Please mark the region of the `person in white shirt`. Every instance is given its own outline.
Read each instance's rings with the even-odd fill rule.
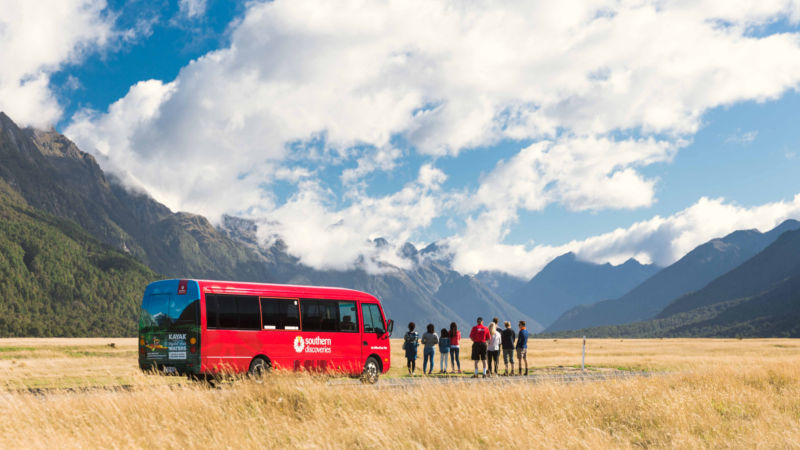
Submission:
[[[489,333],[490,337],[488,341],[487,357],[488,361],[488,372],[490,376],[494,375],[496,376],[498,372],[499,358],[501,342],[501,334],[497,329],[497,324],[493,322],[489,324]]]

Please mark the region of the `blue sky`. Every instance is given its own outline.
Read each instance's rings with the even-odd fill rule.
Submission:
[[[365,260],[409,266],[394,250],[405,242],[440,242],[461,271],[500,270],[528,278],[559,253],[573,251],[588,261],[619,263],[631,257],[665,266],[705,240],[742,228],[768,229],[788,217],[800,218],[800,132],[795,123],[800,104],[800,5],[788,1],[736,6],[720,1],[603,4],[578,2],[568,7],[533,1],[510,6],[478,2],[451,8],[440,2],[227,2],[215,0],[133,1],[66,0],[52,5],[19,3],[0,34],[0,107],[22,125],[56,126],[134,189],[144,190],[173,209],[201,213],[216,221],[225,213],[254,218],[266,244],[280,236],[305,263],[323,268],[346,268]],[[395,246],[376,250],[368,239],[384,236]],[[174,167],[186,168],[182,177],[174,177]]]
[[[207,8],[201,16],[192,18],[182,15],[177,1],[160,0],[156,1],[134,1],[115,0],[107,2],[106,14],[117,16],[115,27],[135,29],[141,22],[146,23],[148,30],[132,41],[118,44],[111,48],[91,53],[76,64],[66,65],[51,77],[51,85],[63,99],[64,113],[58,123],[57,128],[65,127],[74,113],[83,108],[103,110],[110,104],[124,96],[132,85],[140,81],[150,79],[173,80],[182,68],[192,60],[228,43],[227,30],[232,21],[244,12],[244,2],[208,1]],[[68,81],[71,77],[77,79],[81,86],[76,89],[70,87]]]

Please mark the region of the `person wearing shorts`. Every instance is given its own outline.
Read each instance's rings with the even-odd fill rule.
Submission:
[[[509,321],[505,321],[504,324],[505,328],[501,333],[501,342],[503,357],[505,368],[504,375],[509,375],[508,366],[510,363],[511,367],[510,375],[514,376],[514,345],[516,334],[510,325],[511,325]]]
[[[527,351],[527,343],[529,334],[526,328],[526,321],[519,321],[519,332],[516,344],[517,358],[519,362],[519,374],[522,375],[523,365],[523,361],[524,363],[525,370],[524,375],[528,376]]]
[[[484,326],[482,317],[478,317],[476,326],[473,327],[470,333],[470,338],[473,342],[471,358],[474,363],[474,373],[473,378],[478,378],[478,361],[481,361],[482,365],[483,377],[486,378],[486,366],[487,346],[487,342],[490,337],[488,328]]]

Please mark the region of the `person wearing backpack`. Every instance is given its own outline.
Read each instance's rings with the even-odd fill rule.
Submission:
[[[449,357],[450,347],[450,341],[449,334],[447,329],[443,328],[440,333],[439,345],[440,355],[440,373],[447,373],[447,358]]]
[[[408,326],[408,330],[405,334],[403,347],[407,361],[407,365],[409,376],[413,376],[415,371],[415,363],[417,356],[417,350],[419,343],[419,334],[415,330],[415,322],[410,322]]]

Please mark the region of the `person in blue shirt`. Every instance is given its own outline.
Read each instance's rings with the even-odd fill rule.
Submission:
[[[517,357],[519,364],[519,375],[522,375],[523,365],[523,361],[525,369],[524,374],[526,376],[528,375],[527,352],[527,343],[529,335],[526,329],[526,321],[519,321],[519,331],[516,344]]]
[[[404,342],[403,347],[407,361],[407,365],[409,376],[413,376],[415,371],[415,364],[417,356],[417,350],[419,343],[419,335],[415,330],[415,322],[410,322],[408,326],[408,331],[404,336]]]
[[[447,358],[449,357],[450,347],[450,341],[449,334],[446,328],[442,328],[440,334],[439,344],[440,356],[440,373],[447,373]]]

